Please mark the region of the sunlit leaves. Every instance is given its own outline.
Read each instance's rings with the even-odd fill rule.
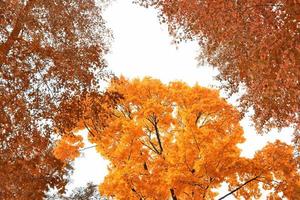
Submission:
[[[269,145],[264,149],[256,154],[255,159],[248,159],[240,157],[240,150],[236,145],[244,141],[242,129],[239,124],[240,116],[239,112],[230,105],[223,99],[219,97],[218,91],[204,88],[197,85],[191,87],[181,82],[175,82],[165,85],[158,80],[149,78],[137,79],[129,81],[122,77],[112,81],[107,90],[108,93],[119,93],[122,97],[113,106],[107,107],[101,111],[110,113],[105,119],[105,125],[89,123],[86,127],[90,132],[89,138],[95,145],[100,154],[110,161],[109,172],[104,181],[99,187],[101,194],[119,199],[166,199],[171,198],[176,199],[212,199],[216,197],[216,190],[222,182],[227,182],[234,196],[247,198],[253,197],[259,198],[261,194],[260,184],[266,189],[272,189],[276,191],[269,196],[274,197],[281,192],[287,197],[291,198],[298,195],[298,186],[293,183],[299,181],[296,164],[293,154],[292,147],[278,142]],[[90,121],[99,119],[102,115],[91,117]]]
[[[53,153],[55,157],[62,161],[67,163],[68,162],[72,161],[77,157],[80,155],[79,149],[83,147],[84,145],[82,141],[83,138],[81,136],[71,135],[64,135],[57,143]]]

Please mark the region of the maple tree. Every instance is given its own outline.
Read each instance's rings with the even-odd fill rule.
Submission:
[[[255,154],[253,159],[240,157],[240,150],[237,145],[244,141],[243,131],[239,123],[240,117],[239,112],[220,97],[217,90],[207,89],[196,85],[191,87],[181,82],[174,82],[167,85],[162,84],[159,80],[148,78],[142,80],[136,79],[129,81],[122,77],[113,80],[106,91],[110,93],[119,93],[122,97],[112,106],[104,106],[100,115],[90,115],[87,111],[83,118],[86,123],[82,126],[83,122],[79,122],[79,128],[87,128],[89,132],[89,140],[96,144],[97,151],[103,156],[110,161],[109,172],[104,181],[99,187],[101,195],[118,199],[191,199],[214,199],[217,195],[217,188],[224,182],[228,183],[230,192],[224,195],[221,199],[225,198],[229,195],[233,195],[238,198],[242,197],[246,199],[261,197],[261,185],[263,189],[272,190],[268,197],[278,199],[281,192],[287,199],[297,199],[300,195],[300,181],[296,161],[293,156],[293,148],[278,141],[272,144],[268,144],[265,148]],[[108,113],[104,124],[92,123],[101,120],[103,113]]]
[[[96,6],[94,0],[55,0],[51,1],[41,0],[5,0],[0,2],[0,178],[1,182],[0,191],[0,199],[42,199],[46,190],[50,187],[56,187],[63,192],[66,181],[66,174],[71,168],[52,155],[55,138],[59,135],[69,134],[59,125],[73,112],[72,108],[68,110],[62,106],[76,97],[89,92],[97,91],[100,86],[100,81],[111,75],[105,71],[106,64],[103,57],[108,50],[111,33],[106,27],[102,15],[102,7]]]
[[[238,92],[241,88],[245,87],[246,92],[240,99],[240,105],[243,111],[251,107],[256,111],[253,117],[258,131],[266,131],[275,127],[280,128],[293,125],[297,131],[300,127],[300,59],[300,0],[290,0],[286,1],[280,0],[233,0],[227,1],[221,0],[137,0],[142,6],[158,8],[161,21],[168,24],[169,30],[177,42],[184,40],[198,40],[202,52],[198,60],[207,62],[217,68],[220,73],[217,78],[223,82],[223,87],[231,94]]]

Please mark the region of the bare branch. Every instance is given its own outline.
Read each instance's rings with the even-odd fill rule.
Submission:
[[[151,150],[157,154],[158,154],[160,153],[156,150],[158,149],[154,149],[141,140],[139,138],[139,140],[143,145],[147,147]]]
[[[258,179],[260,176],[259,174],[258,176],[256,176],[253,178],[247,181],[241,185],[239,186],[235,189],[228,193],[222,197],[217,200],[220,200],[225,199],[227,197],[231,195],[235,192],[237,191],[249,183],[253,181]]]
[[[98,145],[91,145],[93,146],[86,147],[79,150],[80,152],[84,151],[88,149],[94,148]]]

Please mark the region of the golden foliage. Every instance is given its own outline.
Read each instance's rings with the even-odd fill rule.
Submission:
[[[117,80],[113,80],[107,91],[119,93],[123,96],[113,107],[106,108],[106,112],[111,113],[104,126],[93,127],[91,123],[88,127],[90,131],[90,140],[98,145],[96,147],[100,154],[110,161],[109,173],[99,187],[101,195],[112,196],[118,199],[188,199],[212,199],[216,197],[216,190],[222,182],[227,182],[233,194],[237,197],[243,197],[247,199],[252,197],[259,198],[261,194],[260,183],[264,189],[274,189],[269,198],[276,198],[281,191],[289,200],[299,195],[299,179],[296,163],[293,157],[293,148],[287,145],[279,142],[269,145],[257,153],[253,159],[240,158],[240,150],[236,145],[244,141],[242,128],[239,123],[240,113],[220,97],[218,91],[204,88],[198,85],[191,87],[181,82],[175,82],[165,85],[158,80],[147,78],[142,80],[136,79],[129,81],[122,77]]]
[[[76,135],[64,135],[57,143],[55,148],[53,152],[54,156],[65,163],[67,163],[74,160],[74,159],[80,155],[79,148],[82,148],[84,145],[82,136]]]

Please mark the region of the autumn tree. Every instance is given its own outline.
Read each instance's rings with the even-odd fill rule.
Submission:
[[[273,0],[269,1],[265,0],[232,0],[228,1],[220,0],[137,0],[140,4],[157,8],[162,22],[168,24],[169,30],[177,42],[184,40],[194,40],[198,42],[202,51],[199,60],[206,61],[217,68],[220,72],[218,79],[223,82],[223,86],[230,94],[237,93],[241,88],[245,88],[246,93],[240,99],[240,105],[243,110],[253,107],[255,113],[253,118],[259,131],[266,130],[275,127],[280,128],[288,126],[293,126],[299,130],[300,126],[300,29],[300,0]]]
[[[104,125],[92,123],[92,121],[101,121],[102,115],[84,116],[87,121],[85,128],[89,130],[89,140],[96,144],[97,151],[103,156],[110,161],[109,172],[104,181],[99,187],[101,195],[118,199],[180,199],[214,199],[217,194],[216,189],[224,182],[228,183],[230,192],[223,195],[222,199],[230,195],[234,195],[238,198],[242,197],[246,199],[261,197],[261,191],[260,184],[264,189],[271,190],[270,198],[276,198],[281,191],[287,199],[298,199],[300,192],[299,177],[292,147],[278,141],[273,144],[269,144],[262,150],[256,153],[253,159],[240,158],[240,150],[237,145],[244,141],[243,131],[239,123],[240,117],[239,112],[220,97],[218,91],[204,88],[197,85],[190,87],[181,82],[175,82],[165,85],[158,80],[147,78],[141,80],[137,79],[129,81],[121,77],[117,80],[113,80],[106,92],[116,92],[122,96],[114,106],[107,107],[102,113],[110,113]]]
[[[48,187],[56,187],[60,190],[64,189],[65,182],[63,174],[68,170],[65,164],[52,155],[54,139],[59,135],[68,133],[59,126],[73,111],[62,107],[75,96],[99,90],[100,80],[110,75],[104,70],[106,66],[103,56],[108,50],[108,46],[111,34],[107,28],[101,15],[102,7],[96,6],[94,0],[55,0],[51,1],[41,0],[5,0],[0,2],[0,178],[1,182],[0,189],[0,199],[18,199],[22,200],[41,199]]]

